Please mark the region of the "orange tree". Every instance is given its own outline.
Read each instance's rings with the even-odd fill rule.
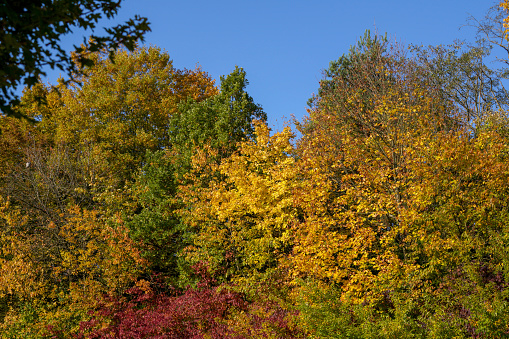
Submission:
[[[1,248],[0,271],[1,290],[0,295],[4,306],[0,331],[8,337],[43,337],[52,332],[69,335],[78,331],[80,321],[90,317],[89,311],[94,310],[103,295],[120,293],[132,285],[143,268],[143,263],[124,227],[106,225],[100,219],[97,212],[82,210],[76,206],[70,206],[64,223],[59,225],[51,221],[44,229],[33,230],[27,227],[31,219],[19,208],[9,206],[9,202],[2,199],[2,206],[0,212],[1,231],[0,244]]]
[[[507,120],[504,112],[485,115],[474,135],[460,122],[469,120],[459,115],[441,90],[427,83],[416,63],[401,56],[396,48],[380,37],[373,38],[368,35],[358,46],[332,66],[330,78],[324,81],[307,122],[302,126],[304,135],[298,147],[301,187],[294,195],[303,215],[295,229],[295,241],[291,261],[294,274],[300,286],[294,295],[300,301],[302,322],[317,337],[341,337],[345,335],[364,338],[397,337],[499,337],[507,335],[507,245],[506,229],[507,211]]]

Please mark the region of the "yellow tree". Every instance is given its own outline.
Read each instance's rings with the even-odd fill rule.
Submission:
[[[414,65],[403,59],[392,59],[388,49],[371,46],[366,56],[351,55],[343,70],[326,83],[304,129],[304,136],[298,148],[301,182],[301,187],[295,194],[297,204],[302,210],[303,217],[296,229],[296,238],[292,257],[295,276],[301,279],[300,298],[303,324],[321,337],[342,337],[346,333],[353,337],[464,337],[482,335],[501,337],[507,333],[507,257],[508,242],[506,237],[507,211],[507,120],[503,111],[480,122],[475,136],[459,123],[462,119],[448,102],[443,100],[440,92],[412,73]]]
[[[341,319],[354,309],[376,313],[361,320],[369,323],[378,317],[395,317],[396,296],[401,290],[414,288],[407,284],[406,278],[421,269],[421,259],[414,244],[416,239],[410,231],[407,216],[410,196],[409,189],[421,179],[410,170],[414,155],[413,151],[418,144],[426,147],[442,133],[448,133],[459,128],[452,105],[443,99],[440,91],[427,84],[419,75],[417,65],[405,58],[398,46],[392,45],[380,37],[373,38],[368,34],[349,54],[331,66],[331,78],[324,81],[308,120],[302,127],[304,135],[298,147],[301,185],[295,194],[296,204],[302,209],[303,217],[296,229],[295,243],[292,258],[295,277],[302,281],[301,296],[306,297],[316,285],[327,291],[333,291],[335,300],[330,309],[341,309]],[[311,300],[304,300],[303,318],[324,306],[321,298],[314,306]],[[405,328],[400,326],[387,326],[395,331],[390,335],[401,336]],[[309,326],[318,328],[324,328],[319,322]],[[415,325],[415,318],[407,323]],[[398,314],[404,318],[406,312]],[[324,335],[331,336],[333,331]]]
[[[268,127],[262,122],[255,122],[255,140],[241,142],[237,152],[224,159],[218,164],[210,163],[208,151],[202,152],[194,158],[195,171],[190,174],[193,185],[182,190],[190,209],[184,211],[184,222],[198,230],[193,243],[185,250],[188,260],[194,262],[207,261],[210,269],[227,281],[234,283],[244,292],[253,293],[259,287],[271,280],[276,281],[281,278],[280,261],[288,255],[292,248],[293,240],[291,233],[291,226],[297,216],[297,211],[294,207],[292,193],[298,179],[293,154],[293,147],[290,142],[293,135],[289,128],[270,137]],[[204,177],[204,167],[208,173],[217,174],[206,176],[212,181],[200,187],[199,176]]]
[[[97,176],[114,188],[122,187],[125,182],[133,179],[136,170],[142,165],[146,150],[159,150],[169,147],[169,122],[178,112],[178,105],[190,99],[200,101],[217,94],[213,80],[199,68],[195,70],[178,70],[174,68],[168,54],[155,47],[149,48],[137,48],[134,52],[120,51],[115,53],[113,62],[105,56],[100,54],[95,55],[95,63],[92,67],[83,69],[81,74],[76,76],[78,83],[59,86],[60,97],[49,90],[39,86],[25,93],[20,109],[26,115],[41,120],[40,127],[54,134],[55,143],[70,145],[81,153],[88,153],[95,159],[102,170]],[[46,99],[46,105],[39,105],[34,98],[44,95]]]
[[[439,94],[428,89],[425,84],[413,73],[415,65],[405,59],[398,45],[391,45],[382,37],[371,37],[368,33],[355,49],[331,66],[332,79],[324,81],[316,104],[303,128],[304,136],[299,147],[303,175],[307,180],[299,195],[309,214],[300,229],[303,243],[296,247],[295,255],[302,267],[300,272],[317,272],[319,277],[346,284],[344,288],[345,294],[361,300],[367,286],[372,286],[372,278],[386,265],[381,263],[395,259],[386,249],[388,239],[397,236],[401,227],[400,213],[405,207],[406,191],[412,180],[408,173],[409,152],[414,143],[431,138],[440,130],[454,127],[454,121],[450,113],[448,104],[443,102]],[[316,266],[312,269],[306,266],[314,262]]]
[[[421,302],[421,312],[426,315],[423,319],[438,335],[472,335],[482,333],[495,337],[504,336],[509,328],[507,320],[508,311],[504,301],[509,293],[507,289],[508,267],[507,257],[509,242],[507,236],[507,222],[509,215],[507,180],[508,171],[506,154],[508,145],[507,133],[502,133],[507,127],[507,119],[500,127],[489,123],[473,138],[471,134],[463,131],[440,134],[426,145],[420,144],[413,148],[409,170],[415,179],[408,191],[408,202],[404,215],[405,229],[409,235],[408,252],[413,254],[407,258],[420,265],[419,270],[405,279],[407,290],[402,296]]]

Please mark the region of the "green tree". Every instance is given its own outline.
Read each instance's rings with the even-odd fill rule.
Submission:
[[[206,100],[199,102],[191,98],[179,108],[180,112],[170,123],[170,139],[172,146],[182,152],[187,153],[189,160],[195,146],[202,145],[206,142],[213,148],[222,150],[224,156],[236,149],[236,143],[246,138],[254,138],[253,119],[266,120],[266,115],[260,106],[254,103],[253,99],[245,90],[249,83],[246,77],[246,72],[241,68],[237,67],[227,76],[222,76],[219,94]]]
[[[84,39],[82,47],[75,46],[74,56],[67,53],[60,44],[60,36],[71,33],[74,28],[95,30],[97,22],[104,17],[110,19],[116,15],[120,7],[121,1],[105,0],[22,0],[18,1],[4,1],[0,6],[0,16],[2,24],[0,26],[0,62],[2,66],[0,73],[0,110],[3,114],[21,116],[20,112],[14,111],[11,107],[19,102],[15,91],[21,84],[30,87],[37,83],[40,76],[46,75],[45,67],[58,68],[71,77],[85,65],[90,66],[93,62],[89,54],[105,49],[109,51],[111,58],[116,49],[123,46],[129,50],[134,50],[136,41],[143,40],[143,36],[150,28],[146,18],[137,16],[122,24],[106,29],[106,36],[92,34],[89,40]]]
[[[191,97],[179,106],[179,112],[173,115],[169,123],[169,144],[168,149],[147,153],[146,163],[133,188],[133,197],[137,205],[137,212],[128,224],[131,230],[131,235],[141,243],[145,257],[150,261],[152,270],[164,273],[175,282],[184,267],[180,255],[183,248],[192,242],[192,238],[198,230],[182,222],[180,210],[192,210],[192,203],[183,201],[182,185],[191,191],[200,186],[207,186],[209,181],[219,172],[209,172],[205,169],[211,162],[218,163],[237,149],[237,142],[254,137],[253,119],[266,120],[266,115],[245,90],[248,83],[245,71],[237,67],[232,73],[221,78],[220,92],[202,101]],[[188,175],[192,168],[192,157],[205,148],[209,149],[213,155],[195,171],[200,172],[194,179]]]

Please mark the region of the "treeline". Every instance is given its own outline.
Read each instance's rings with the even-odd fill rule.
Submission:
[[[0,117],[0,334],[8,338],[509,338],[509,96],[503,86],[508,69],[494,70],[486,62],[493,47],[509,49],[504,21],[509,4],[504,3],[478,24],[478,41],[472,45],[406,48],[368,31],[349,52],[330,64],[304,121],[296,124],[302,136],[297,141],[290,127],[271,135],[263,110],[246,91],[246,72],[239,67],[216,84],[204,70],[175,70],[168,55],[155,47],[116,52],[112,61],[106,54],[95,53],[95,64],[82,67],[74,82],[62,82],[54,86],[37,85],[24,91],[18,112],[39,122],[11,117]]]

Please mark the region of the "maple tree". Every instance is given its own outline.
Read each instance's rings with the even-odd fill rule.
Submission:
[[[81,323],[79,338],[102,338],[119,337],[142,338],[250,338],[254,337],[267,338],[302,338],[302,332],[295,328],[289,319],[289,313],[268,303],[256,305],[249,304],[241,293],[231,290],[226,284],[219,285],[212,277],[203,263],[197,263],[193,269],[199,280],[195,287],[188,286],[184,291],[168,290],[157,278],[153,284],[145,283],[128,290],[129,299],[108,298],[98,309],[91,320]]]

